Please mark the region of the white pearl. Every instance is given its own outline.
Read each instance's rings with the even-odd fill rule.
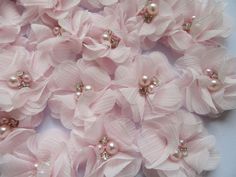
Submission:
[[[8,83],[9,87],[14,88],[16,88],[20,86],[20,82],[18,78],[14,76],[11,76],[8,81]]]
[[[23,81],[27,83],[30,83],[32,80],[31,76],[28,74],[24,74],[22,77]]]
[[[100,143],[96,146],[96,148],[99,153],[103,153],[105,149],[104,145]]]
[[[146,86],[150,85],[151,82],[148,76],[144,75],[143,75],[139,82],[141,86]]]
[[[1,126],[0,127],[0,140],[6,138],[9,133],[10,133],[11,129],[12,128],[7,125],[3,125]]]
[[[210,77],[214,74],[214,71],[211,69],[207,68],[204,72],[204,74]]]
[[[92,90],[92,86],[90,85],[86,85],[84,89],[86,90],[84,91],[91,91]]]
[[[171,161],[175,162],[179,161],[182,157],[182,153],[180,153],[177,149],[174,153],[169,156],[170,160],[173,160]]]
[[[148,4],[147,8],[147,12],[151,15],[157,15],[158,13],[158,5],[155,3],[151,3],[149,4]]]
[[[106,151],[111,155],[115,155],[118,151],[119,150],[118,147],[117,143],[113,141],[109,141],[106,146]]]
[[[153,94],[154,92],[155,86],[152,84],[148,86],[148,93]]]
[[[212,92],[214,92],[218,91],[221,87],[221,82],[217,79],[212,79],[209,86],[208,85],[208,90]]]
[[[106,33],[103,33],[102,37],[103,41],[109,41],[110,39],[110,35],[109,34],[105,32]]]

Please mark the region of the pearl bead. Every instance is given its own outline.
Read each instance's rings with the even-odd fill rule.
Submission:
[[[182,157],[182,153],[180,153],[177,149],[174,153],[169,156],[170,160],[173,160],[171,161],[175,162],[179,161]]]
[[[96,148],[100,154],[104,152],[105,148],[103,144],[99,143],[96,147]]]
[[[214,71],[211,69],[207,68],[204,72],[204,74],[210,77],[214,74]]]
[[[20,82],[18,78],[14,76],[11,76],[8,81],[8,85],[12,88],[16,88],[20,86]]]
[[[208,90],[212,92],[214,92],[218,91],[221,87],[221,82],[217,79],[212,79],[209,86],[208,85]]]
[[[82,93],[79,91],[77,91],[75,95],[76,95],[77,98],[80,97]]]
[[[144,75],[143,75],[140,81],[140,85],[142,86],[146,86],[150,85],[151,82],[148,76]]]
[[[110,39],[110,35],[107,33],[103,33],[102,38],[103,41],[109,41]]]
[[[56,35],[60,35],[61,33],[61,28],[57,26],[53,28],[53,34]]]
[[[11,129],[8,125],[3,125],[1,126],[0,127],[0,140],[3,139],[10,133]]]
[[[152,94],[153,93],[154,93],[155,86],[152,84],[148,86],[148,93]]]
[[[147,7],[147,12],[151,15],[157,15],[158,11],[158,5],[155,3],[150,3]]]
[[[113,155],[117,153],[118,151],[118,147],[117,143],[113,141],[109,141],[106,146],[106,150],[109,154]]]
[[[30,83],[32,80],[31,76],[28,74],[24,74],[22,77],[23,81],[27,83]]]
[[[86,85],[84,89],[86,90],[84,91],[91,91],[92,90],[92,86],[90,85]]]

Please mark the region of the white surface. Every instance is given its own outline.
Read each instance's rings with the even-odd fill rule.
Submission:
[[[235,111],[231,111],[224,114],[221,119],[210,120],[206,118],[205,119],[205,124],[208,129],[210,133],[216,136],[217,144],[217,150],[220,152],[221,156],[221,162],[218,168],[214,171],[207,174],[206,177],[236,177],[236,109]],[[52,119],[48,117],[39,128],[40,131],[45,131],[46,129],[50,129],[53,127],[58,128],[62,128],[60,123],[58,120]],[[234,28],[232,36],[227,40],[227,44],[226,44],[229,50],[229,54],[236,57],[236,29],[234,25]],[[232,16],[235,24],[236,24],[236,0],[227,0],[228,4],[227,9],[228,14]],[[136,177],[142,177],[141,173]]]

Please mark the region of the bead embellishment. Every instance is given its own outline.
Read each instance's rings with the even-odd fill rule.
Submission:
[[[109,139],[109,138],[105,136],[98,142],[100,143],[96,145],[96,148],[100,156],[100,158],[104,161],[108,160],[110,158],[116,154],[117,154],[119,150],[118,145],[115,141]]]
[[[82,94],[84,92],[92,91],[92,86],[90,85],[85,85],[81,82],[79,83],[77,83],[76,86],[76,93],[75,94],[77,100]]]
[[[204,74],[210,78],[210,82],[208,86],[209,87],[207,87],[210,92],[215,92],[219,90],[222,86],[222,84],[220,80],[219,81],[218,73],[215,71],[211,69],[207,68],[204,72]]]
[[[182,25],[182,29],[188,33],[190,33],[191,28],[193,23],[193,21],[196,17],[197,16],[192,16],[192,18],[188,20]]]
[[[35,169],[34,174],[32,177],[50,177],[50,164],[49,162],[45,162],[43,163],[35,163],[34,165]]]
[[[159,11],[158,6],[157,4],[150,1],[149,1],[145,7],[140,11],[138,15],[143,17],[145,23],[151,23],[156,16],[158,15]]]
[[[8,86],[15,89],[17,88],[20,89],[26,87],[30,87],[31,85],[32,80],[31,76],[27,73],[23,71],[17,71],[15,75],[10,76],[10,78],[8,80]]]
[[[19,121],[12,118],[2,117],[4,118],[0,118],[0,140],[5,138],[11,131],[13,129],[18,127],[19,123]]]
[[[56,36],[62,36],[62,33],[65,31],[59,26],[55,26],[52,30],[52,31],[55,37]]]
[[[154,93],[154,89],[159,86],[159,80],[155,77],[149,78],[148,76],[144,75],[143,75],[140,80],[139,83],[139,92],[142,96],[146,96],[150,94],[153,94]]]
[[[188,149],[186,143],[185,144],[184,140],[180,140],[179,143],[179,145],[177,149],[174,153],[170,155],[170,159],[173,161],[178,161],[182,159],[183,159],[183,158],[188,156]]]
[[[108,46],[112,49],[114,49],[118,46],[120,42],[120,38],[114,34],[111,30],[109,30],[105,31],[102,35],[102,42]]]

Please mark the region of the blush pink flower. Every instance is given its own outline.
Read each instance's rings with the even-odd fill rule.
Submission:
[[[144,173],[149,177],[158,175],[162,177],[172,177],[176,176],[181,177],[196,177],[200,176],[203,171],[207,171],[215,169],[219,161],[219,156],[214,148],[215,142],[214,136],[209,135],[203,127],[201,119],[190,113],[183,110],[177,112],[162,119],[158,119],[160,122],[154,121],[148,121],[143,124],[142,130],[138,139],[138,145],[141,153],[144,159],[145,168]]]
[[[124,66],[119,66],[115,73],[115,78],[114,83],[120,94],[119,101],[122,108],[127,112],[127,108],[130,108],[133,117],[136,123],[143,119],[149,114],[155,113],[157,115],[162,116],[168,114],[177,110],[182,106],[182,95],[180,91],[179,84],[176,82],[177,74],[169,63],[165,56],[161,53],[157,52],[153,52],[148,55],[144,55],[138,56],[132,64]]]
[[[142,41],[142,43],[144,48],[149,48],[153,46],[156,41],[163,37],[163,36],[167,31],[169,27],[173,21],[174,14],[171,5],[167,2],[163,0],[151,0],[153,1],[140,0],[138,4],[137,20],[139,32],[139,35]],[[150,9],[152,10],[147,10]]]
[[[141,166],[141,161],[135,141],[137,130],[133,122],[131,122],[128,118],[120,116],[115,115],[105,115],[101,117],[88,129],[84,133],[80,133],[75,130],[72,132],[70,141],[69,145],[71,154],[72,161],[74,162],[73,167],[76,171],[76,176],[81,177],[101,177],[106,176],[113,177],[134,176],[138,173]]]
[[[83,44],[83,56],[84,60],[89,61],[95,61],[100,62],[106,60],[103,62],[110,62],[114,65],[120,64],[128,62],[132,59],[132,55],[131,51],[136,51],[139,43],[138,37],[136,45],[129,42],[129,41],[134,39],[137,35],[128,32],[122,25],[122,19],[114,19],[114,15],[101,15],[97,14],[92,16],[92,22],[88,33],[85,37]]]
[[[105,71],[98,67],[91,65],[87,65],[81,60],[76,63],[69,61],[63,63],[56,68],[53,74],[51,82],[51,89],[53,93],[48,103],[53,117],[59,118],[65,127],[70,128],[74,126],[78,127],[90,122],[93,123],[96,119],[95,120],[96,115],[104,114],[109,111],[114,107],[116,100],[116,93],[109,88],[111,81],[110,77]]]
[[[0,111],[0,154],[10,153],[11,152],[18,146],[23,142],[27,140],[30,136],[34,134],[36,132],[32,129],[29,129],[30,126],[28,124],[30,117],[24,116],[19,117],[19,114],[13,112],[9,113],[4,112]]]
[[[6,154],[1,157],[0,164],[0,171],[3,176],[12,177],[56,177],[73,177],[72,169],[71,168],[71,164],[66,147],[66,143],[67,135],[63,134],[62,132],[56,131],[51,130],[42,134],[35,134],[28,139],[27,141],[22,143],[22,145],[16,148],[13,153]]]
[[[46,106],[48,97],[50,96],[50,92],[47,88],[47,83],[50,76],[50,72],[51,68],[48,58],[43,58],[42,53],[38,52],[28,52],[25,48],[16,46],[11,46],[0,49],[0,67],[1,71],[0,76],[0,97],[1,95],[0,104],[0,110],[9,112],[13,110],[18,112],[21,114],[28,116],[36,115],[43,111]]]
[[[217,46],[217,38],[223,38],[228,37],[231,31],[231,25],[229,20],[224,13],[224,1],[208,0],[204,2],[200,0],[192,1],[183,1],[177,1],[174,7],[176,23],[172,27],[166,35],[167,43],[174,49],[178,51],[184,51],[188,49],[195,44],[198,43],[209,45]]]
[[[177,60],[176,64],[178,68],[182,71],[182,82],[181,86],[184,90],[185,98],[185,106],[190,112],[194,112],[198,114],[204,115],[208,114],[212,115],[216,115],[226,110],[236,109],[236,104],[235,95],[236,91],[235,87],[236,81],[236,75],[234,67],[236,66],[235,59],[230,59],[227,55],[225,49],[221,48],[214,48],[210,47],[206,48],[202,46],[196,46],[195,48],[185,54],[185,56]]]
[[[35,1],[27,0],[17,0],[18,3],[26,8],[33,8],[38,15],[40,16],[42,15],[46,15],[51,17],[55,19],[60,19],[65,17],[69,12],[71,10],[77,6],[80,2],[80,0],[69,0],[71,1],[63,0],[33,0]]]

